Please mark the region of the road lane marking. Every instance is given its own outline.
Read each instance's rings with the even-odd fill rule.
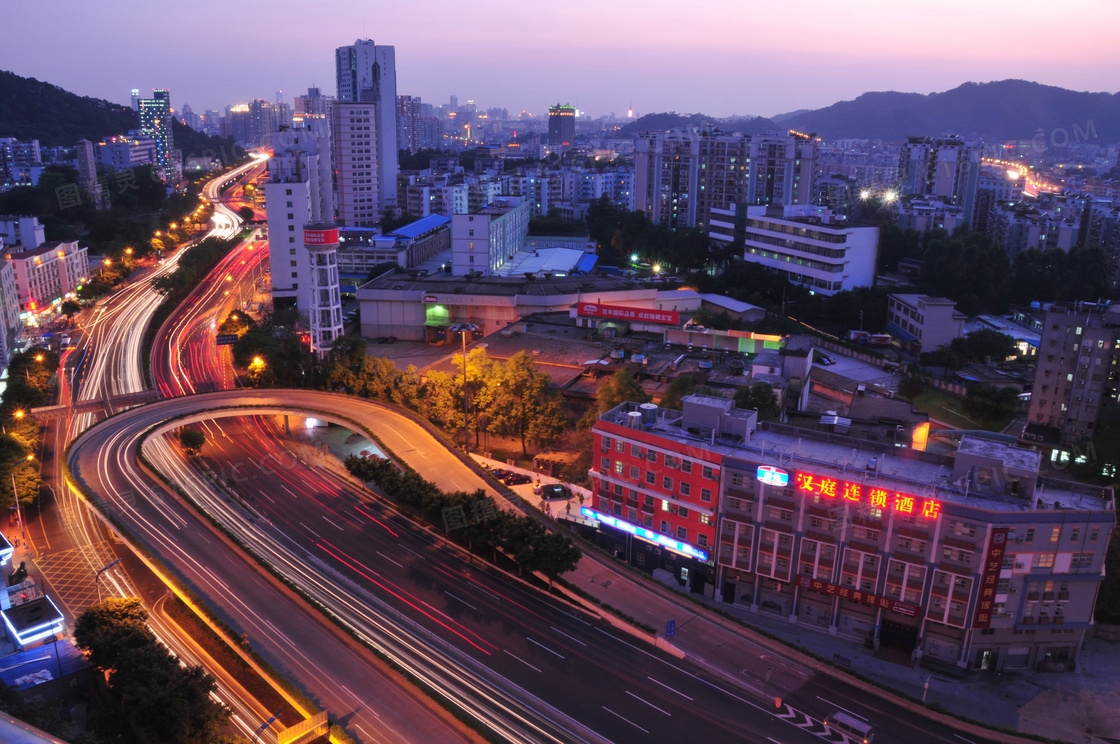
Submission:
[[[586,643],[575,638],[568,634],[561,631],[553,626],[550,626],[550,629],[556,632],[574,642],[582,646],[586,647],[588,645]]]
[[[647,679],[661,686],[666,689],[671,691],[690,701],[694,701],[693,698],[659,681],[650,676],[647,676]]]
[[[602,706],[603,709],[620,719],[628,723],[644,733],[648,735],[650,732],[621,715],[610,709],[605,706]]]
[[[625,691],[627,695],[629,695],[634,698],[654,709],[668,716],[672,717],[672,714],[642,698],[629,691]]]
[[[379,551],[374,551],[381,556],[390,562],[398,566],[404,568],[403,564],[400,563],[387,556]]]
[[[562,660],[566,660],[564,656],[542,644],[536,641],[529,637],[525,637],[528,641],[548,652],[562,659]]]
[[[974,744],[976,743],[958,734],[954,734],[954,736],[969,744]]]
[[[343,527],[330,520],[326,515],[322,515],[324,520],[331,524],[341,531],[345,531]]]
[[[316,536],[320,540],[324,540],[321,536],[312,529],[302,522],[299,522],[300,525],[306,529],[312,534]]]
[[[298,498],[298,495],[290,489],[285,485],[280,483],[280,487],[284,489],[286,491],[292,496]]]
[[[865,722],[867,722],[866,718],[833,702],[816,695],[818,700],[826,703],[831,706],[847,713]]]
[[[478,611],[477,607],[473,606],[452,593],[445,591],[444,594],[456,600],[462,604],[476,611]]]
[[[418,552],[402,544],[402,545],[398,546],[418,557],[423,558],[424,556]]]
[[[542,670],[530,664],[514,654],[513,654],[507,650],[503,650],[506,654],[512,657],[541,674]]]

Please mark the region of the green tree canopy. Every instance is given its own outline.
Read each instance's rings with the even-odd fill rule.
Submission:
[[[776,419],[779,411],[779,399],[770,383],[758,382],[749,387],[736,391],[734,398],[736,407],[757,410],[759,420],[771,420]]]

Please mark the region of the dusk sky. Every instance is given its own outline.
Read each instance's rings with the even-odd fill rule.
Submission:
[[[196,112],[284,92],[288,101],[312,84],[334,95],[333,51],[362,37],[396,47],[398,91],[440,105],[454,93],[461,101],[545,114],[549,103],[571,102],[590,115],[624,114],[631,99],[638,114],[662,111],[771,115],[801,108],[817,108],[873,90],[939,92],[966,82],[1019,78],[1079,90],[1116,92],[1120,78],[1120,45],[1114,42],[1120,11],[1117,0],[1020,0],[1012,4],[987,0],[945,0],[932,4],[901,0],[766,2],[711,0],[687,3],[658,0],[573,0],[545,3],[505,0],[468,4],[448,0],[295,2],[291,0],[185,3],[66,0],[52,3],[5,2],[3,43],[0,47],[0,68],[53,83],[77,93],[128,104],[128,89],[170,88],[175,109],[188,102]]]

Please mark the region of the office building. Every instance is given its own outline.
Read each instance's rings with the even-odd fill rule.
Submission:
[[[789,281],[809,287],[814,291],[827,295],[850,289],[873,286],[876,274],[879,233],[879,227],[852,227],[839,220],[826,208],[803,205],[776,207],[734,205],[728,209],[713,209],[708,237],[717,245],[731,246],[739,240],[744,249],[744,260],[760,264],[773,270]]]
[[[35,315],[48,311],[65,299],[74,297],[77,289],[88,277],[88,262],[87,249],[75,242],[46,242],[32,249],[17,251],[7,249],[6,258],[13,266],[17,296],[23,312]]]
[[[325,119],[307,119],[302,127],[272,134],[273,157],[269,161],[269,182],[264,186],[270,247],[269,254],[273,298],[294,300],[300,312],[309,314],[311,307],[311,268],[308,251],[302,250],[302,231],[305,224],[328,221],[333,213],[328,124]]]
[[[177,159],[174,155],[174,146],[172,117],[169,92],[165,89],[154,89],[151,99],[139,99],[140,123],[140,132],[151,138],[156,143],[156,162],[165,181],[178,181],[180,175],[176,168]]]
[[[554,150],[558,150],[571,146],[575,141],[576,108],[570,105],[557,104],[549,108],[548,123],[548,146]]]
[[[1024,438],[1047,445],[1067,448],[1082,444],[1093,438],[1101,410],[1106,405],[1117,402],[1120,391],[1120,305],[1078,303],[1054,303],[1045,314],[1037,357],[1037,365]]]
[[[421,118],[422,103],[419,97],[402,95],[398,97],[399,101],[397,121],[398,130],[397,139],[399,148],[415,152],[422,148],[422,129]]]
[[[394,46],[376,45],[372,40],[358,40],[352,45],[336,49],[337,104],[334,109],[334,154],[339,224],[346,226],[373,226],[386,209],[396,209],[398,151],[396,118],[398,106]]]
[[[956,310],[955,303],[949,299],[916,294],[890,294],[888,300],[887,331],[899,339],[913,354],[922,351],[932,351],[963,335],[966,316]],[[998,363],[1004,360],[991,360]]]
[[[591,503],[580,508],[583,517],[599,522],[599,543],[642,570],[667,569],[689,590],[778,619],[862,641],[908,661],[923,656],[964,669],[1057,671],[1073,669],[1092,618],[1116,510],[1113,491],[1039,476],[1040,453],[967,435],[953,457],[771,423],[757,424],[753,412],[733,408],[730,400],[689,395],[681,412],[628,402],[600,416],[592,429],[595,440]]]
[[[18,339],[22,326],[20,319],[20,305],[13,264],[6,256],[6,251],[3,238],[0,237],[0,272],[0,365],[6,366],[15,350],[14,345]]]
[[[981,149],[978,144],[967,142],[958,137],[953,136],[941,138],[910,137],[900,150],[899,175],[899,187],[901,194],[922,197],[941,197],[947,204],[963,208],[963,224],[968,225],[972,223],[981,169]]]
[[[452,255],[452,272],[457,275],[491,275],[523,248],[531,213],[529,202],[519,197],[504,196],[496,199],[490,204],[470,214],[453,214],[451,225]]]
[[[148,136],[139,136],[120,136],[110,137],[98,143],[97,150],[97,160],[105,169],[117,171],[156,162],[156,142]]]

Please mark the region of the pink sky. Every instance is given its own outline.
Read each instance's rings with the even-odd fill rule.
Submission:
[[[569,101],[591,115],[624,114],[630,100],[638,113],[665,111],[770,115],[800,108],[817,108],[873,90],[942,91],[966,82],[1020,78],[1078,90],[1117,91],[1120,45],[1115,43],[1120,7],[1116,0],[1019,0],[1012,4],[987,0],[941,0],[935,4],[900,0],[753,2],[746,0],[699,0],[689,3],[660,0],[573,0],[543,4],[497,0],[476,4],[435,0],[337,0],[320,4],[282,0],[223,3],[201,0],[188,4],[61,0],[47,14],[40,3],[5,3],[5,42],[0,47],[0,68],[51,82],[78,93],[127,103],[129,88],[169,87],[176,109],[188,102],[198,112],[285,90],[288,99],[313,84],[334,93],[333,49],[363,36],[396,47],[398,91],[438,104],[457,94],[459,101],[543,114],[550,102]]]

